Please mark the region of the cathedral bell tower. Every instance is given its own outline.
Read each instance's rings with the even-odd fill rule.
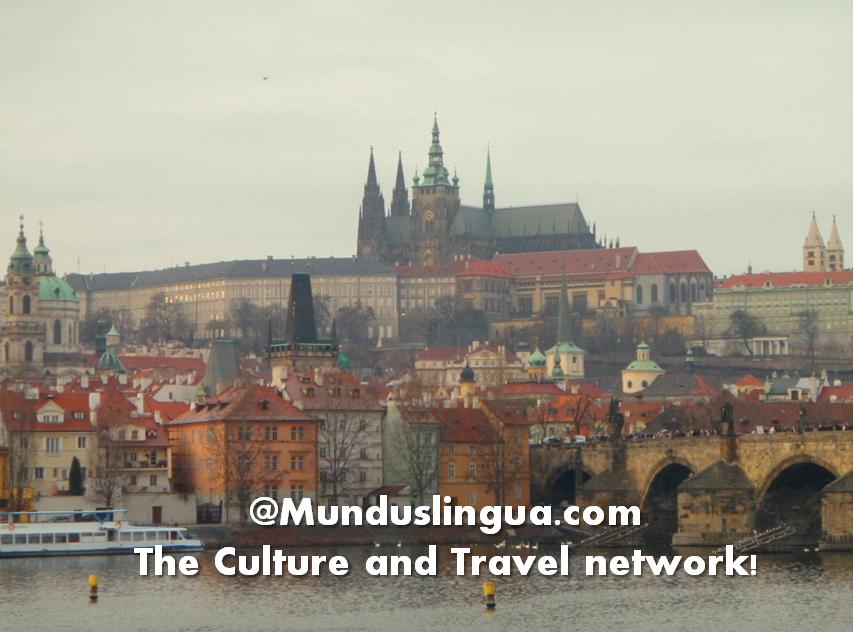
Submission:
[[[451,226],[460,208],[459,191],[459,180],[456,175],[451,180],[443,162],[443,152],[440,142],[440,133],[435,115],[432,133],[432,141],[429,151],[429,163],[420,179],[416,174],[412,188],[411,234],[412,246],[412,265],[430,266],[447,263],[451,259],[450,238]]]
[[[383,229],[385,217],[385,203],[377,179],[373,151],[373,147],[371,147],[367,180],[365,184],[359,219],[357,245],[357,256],[362,257],[380,257],[383,243]]]

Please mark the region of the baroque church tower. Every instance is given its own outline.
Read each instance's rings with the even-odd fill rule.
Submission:
[[[434,123],[432,131],[432,141],[429,151],[429,163],[420,179],[416,173],[412,189],[413,193],[410,227],[412,250],[412,264],[428,266],[446,263],[452,259],[450,244],[450,232],[452,224],[460,208],[459,180],[455,174],[450,181],[448,171],[444,164],[438,124],[434,115]]]

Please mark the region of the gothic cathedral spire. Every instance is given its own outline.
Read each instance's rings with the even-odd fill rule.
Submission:
[[[408,196],[408,192],[406,188],[401,155],[399,151],[399,154],[396,176],[395,187],[393,191],[390,212],[390,216],[409,216],[410,210]]]
[[[357,256],[374,257],[379,257],[382,244],[383,228],[385,217],[385,203],[377,179],[373,151],[371,146],[367,179],[365,185],[358,226],[357,251]]]
[[[491,160],[489,148],[487,153],[486,172],[483,197],[483,208],[487,211],[494,211],[495,207],[495,199],[491,168]]]

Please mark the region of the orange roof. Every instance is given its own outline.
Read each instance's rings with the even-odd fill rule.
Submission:
[[[151,395],[144,395],[144,407],[147,412],[152,412],[159,411],[163,422],[170,421],[182,415],[190,410],[190,406],[182,402],[163,402],[155,400]]]
[[[429,410],[430,415],[440,426],[440,441],[447,443],[493,443],[499,440],[498,433],[492,425],[484,412],[479,409],[457,407],[459,408],[434,408]]]
[[[505,278],[509,278],[510,274],[507,265],[501,262],[475,259],[471,260],[466,260],[464,269],[458,273],[457,277],[476,276],[487,276]]]
[[[231,387],[200,404],[196,408],[165,424],[189,424],[203,422],[291,421],[317,422],[317,419],[302,411],[292,404],[284,400],[274,388],[254,384],[246,387]]]
[[[416,361],[424,361],[457,360],[461,359],[464,352],[464,348],[454,347],[427,347],[419,352],[416,357]]]
[[[564,393],[556,383],[548,382],[528,381],[522,382],[511,382],[503,384],[499,388],[499,394],[502,396],[519,395],[556,395]]]
[[[630,270],[635,274],[682,273],[712,273],[696,249],[684,251],[670,251],[646,253],[639,253]]]
[[[498,254],[494,261],[506,266],[513,277],[552,275],[561,275],[564,266],[567,277],[588,276],[600,276],[612,273],[627,272],[631,259],[637,256],[637,247],[622,247],[609,249],[601,248],[543,252]]]
[[[833,285],[839,285],[852,284],[852,270],[819,272],[796,272],[762,273],[734,275],[719,282],[716,287],[726,289],[738,287],[755,288],[768,287],[780,287],[800,285],[817,286],[825,285],[828,281]]]
[[[821,391],[818,402],[825,403],[830,403],[833,396],[837,402],[841,401],[850,402],[852,399],[852,384],[845,385],[824,387]]]
[[[736,383],[736,387],[764,387],[765,381],[749,373],[746,375]]]

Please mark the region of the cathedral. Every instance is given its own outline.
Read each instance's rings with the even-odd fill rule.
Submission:
[[[38,244],[31,254],[28,250],[22,216],[16,247],[10,259],[2,291],[3,319],[0,329],[0,345],[3,361],[0,365],[0,374],[16,377],[37,377],[68,364],[79,351],[79,300],[75,292],[65,280],[55,275],[50,254],[41,231]]]
[[[500,208],[496,208],[490,156],[487,152],[486,173],[481,206],[461,205],[459,179],[456,173],[451,178],[444,162],[438,123],[434,117],[428,165],[421,176],[416,173],[412,183],[412,201],[410,206],[403,170],[402,159],[399,154],[395,184],[388,214],[377,178],[372,147],[359,217],[357,253],[360,257],[377,257],[391,265],[437,265],[468,257],[490,259],[499,253],[529,252],[574,249],[595,248],[601,245],[587,223],[578,204],[574,203]]]

